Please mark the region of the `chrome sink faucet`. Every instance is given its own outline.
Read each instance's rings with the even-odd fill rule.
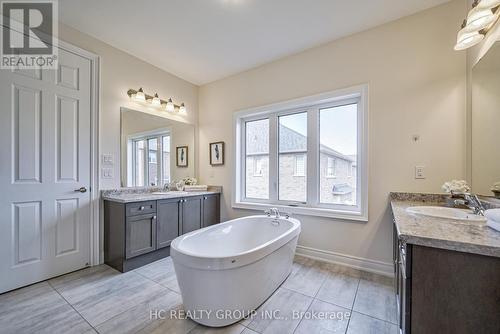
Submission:
[[[463,192],[465,193],[451,192],[454,197],[458,196],[462,198],[454,201],[455,206],[456,205],[464,205],[468,207],[472,210],[474,214],[484,216],[484,213],[485,209],[481,202],[477,196],[478,195],[474,194]]]

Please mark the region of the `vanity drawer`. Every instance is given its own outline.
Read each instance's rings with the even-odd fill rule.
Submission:
[[[145,214],[156,213],[156,201],[146,201],[144,202],[130,203],[126,205],[126,217],[130,216],[141,215]]]

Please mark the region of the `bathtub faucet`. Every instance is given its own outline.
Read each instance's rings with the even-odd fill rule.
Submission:
[[[276,208],[271,208],[267,210],[266,209],[265,214],[269,217],[271,217],[272,214],[273,216],[274,214],[275,218],[280,218],[280,213],[278,209]]]

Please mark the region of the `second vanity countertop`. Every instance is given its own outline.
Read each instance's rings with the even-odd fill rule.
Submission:
[[[407,243],[423,246],[445,249],[456,251],[496,257],[500,257],[500,232],[494,230],[486,225],[486,223],[481,223],[439,218],[413,214],[406,211],[407,207],[418,206],[445,206],[445,195],[439,195],[415,194],[397,193],[391,193],[391,204],[395,223],[399,239]]]
[[[192,191],[188,192],[182,191],[171,191],[160,194],[156,194],[155,192],[162,192],[162,189],[125,188],[110,190],[102,190],[101,196],[103,200],[111,201],[121,203],[128,203],[148,201],[167,199],[188,197],[218,194],[222,193],[221,187],[209,186],[208,191]]]

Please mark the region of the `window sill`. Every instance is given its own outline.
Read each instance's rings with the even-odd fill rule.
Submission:
[[[282,205],[267,203],[241,202],[236,202],[232,204],[232,208],[237,209],[256,210],[263,211],[272,207],[276,207],[282,212],[290,213],[294,215],[309,216],[331,218],[354,221],[361,222],[368,222],[368,216],[358,212],[337,210],[315,207],[317,208]]]

